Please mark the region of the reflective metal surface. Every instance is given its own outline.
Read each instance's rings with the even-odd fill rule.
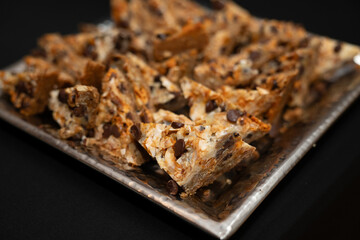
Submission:
[[[87,154],[78,143],[62,141],[56,138],[56,126],[44,116],[25,119],[15,111],[6,97],[2,96],[0,87],[0,117],[6,121],[91,167],[138,193],[216,237],[223,239],[230,237],[243,223],[272,190],[296,164],[330,126],[360,94],[360,75],[359,71],[354,70],[360,56],[356,56],[353,63],[337,71],[336,76],[325,96],[308,110],[302,122],[291,128],[284,134],[273,140],[265,139],[262,144],[267,150],[258,160],[245,167],[235,169],[222,177],[213,184],[198,191],[197,195],[184,199],[172,196],[167,193],[165,185],[169,177],[153,162],[137,169],[119,169],[100,159]],[[17,71],[23,66],[20,62],[7,68],[13,71]]]

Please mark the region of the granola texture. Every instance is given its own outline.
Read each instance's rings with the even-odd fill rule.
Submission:
[[[83,25],[78,33],[64,36],[57,33],[46,34],[39,39],[37,46],[29,55],[24,57],[24,69],[19,72],[0,71],[0,85],[15,108],[24,116],[45,115],[50,111],[58,126],[57,133],[59,138],[69,141],[76,141],[83,149],[121,169],[142,167],[145,162],[153,161],[170,176],[172,189],[180,189],[182,198],[194,194],[198,189],[212,183],[220,176],[237,166],[243,166],[259,157],[258,143],[281,134],[290,127],[300,122],[307,109],[325,93],[336,71],[350,62],[360,51],[357,46],[308,33],[304,27],[295,23],[254,17],[246,10],[231,1],[212,1],[213,8],[209,9],[189,0],[110,0],[112,24],[99,26],[89,24]],[[175,196],[178,191],[170,191]]]

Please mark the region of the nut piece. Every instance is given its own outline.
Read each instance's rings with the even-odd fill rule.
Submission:
[[[227,120],[232,123],[236,123],[239,118],[245,114],[239,110],[235,110],[233,109],[228,111],[226,117],[227,115]]]
[[[171,127],[176,129],[180,128],[184,126],[184,124],[179,122],[172,122],[171,125]]]
[[[182,154],[186,151],[185,144],[184,140],[182,139],[178,139],[175,143],[173,147],[174,149],[174,156],[177,158],[181,157]]]
[[[130,132],[134,139],[138,141],[141,137],[142,135],[141,131],[137,125],[136,124],[132,126],[131,125]]]
[[[156,60],[161,60],[172,56],[179,53],[183,52],[187,50],[194,49],[202,50],[208,43],[208,36],[205,30],[203,25],[199,23],[195,24],[188,24],[182,28],[181,32],[175,34],[170,36],[163,40],[159,40],[154,42],[154,56]]]
[[[169,193],[170,194],[175,196],[176,194],[177,196],[178,191],[179,191],[177,183],[173,180],[169,180],[167,183],[166,187]]]

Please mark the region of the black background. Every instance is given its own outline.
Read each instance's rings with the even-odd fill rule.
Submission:
[[[203,239],[209,236],[108,178],[0,120],[0,239]],[[360,239],[360,233],[360,139],[360,98],[343,115],[320,140],[317,144],[285,178],[267,198],[233,237],[233,239]],[[78,22],[97,22],[107,18],[109,10],[108,1],[82,0],[43,1],[39,0],[4,1],[0,0],[0,69],[19,59],[35,46],[37,38],[46,32],[72,33],[76,31]],[[309,31],[360,45],[360,10],[357,1],[344,0],[335,2],[303,1],[272,1],[244,0],[239,2],[257,16],[295,21],[304,24]]]

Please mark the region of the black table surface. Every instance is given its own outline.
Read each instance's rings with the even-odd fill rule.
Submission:
[[[0,121],[0,239],[205,239],[211,237],[110,179],[1,120]],[[232,239],[360,239],[360,233],[360,150],[360,98],[349,108],[300,162],[275,189],[237,232]],[[37,38],[47,32],[71,33],[77,31],[77,24],[81,22],[98,22],[108,17],[109,8],[108,1],[83,0],[43,1],[37,0],[23,1],[0,1],[0,69],[19,59],[35,46]],[[239,2],[257,16],[301,22],[309,31],[360,45],[359,25],[360,17],[357,1],[339,1],[320,4],[313,1],[275,1],[243,0]]]

